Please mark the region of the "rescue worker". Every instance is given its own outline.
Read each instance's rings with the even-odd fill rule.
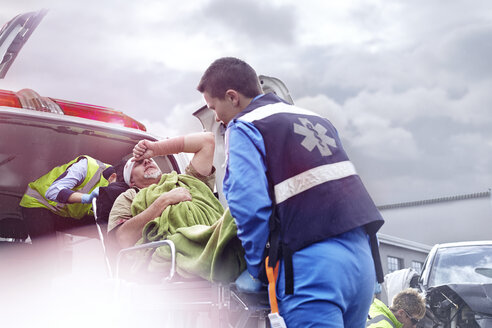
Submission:
[[[425,298],[412,288],[408,288],[397,294],[393,299],[391,307],[389,308],[381,301],[375,298],[370,308],[369,315],[367,320],[366,327],[373,328],[410,328],[416,326],[419,321],[424,317],[426,309],[425,306]]]
[[[26,191],[21,200],[20,204],[28,232],[33,244],[43,238],[56,236],[56,231],[69,231],[73,233],[72,229],[94,224],[94,218],[92,212],[92,199],[98,196],[99,187],[107,186],[109,182],[116,180],[116,174],[113,167],[84,154],[65,164],[56,167],[46,174],[29,184]]]
[[[235,282],[244,284],[244,280],[249,280],[253,286],[259,286],[257,280],[263,271],[265,254],[269,256],[270,267],[275,266],[279,257],[278,278],[269,279],[271,287],[276,282],[276,297],[270,296],[270,304],[274,313],[274,303],[278,302],[279,312],[289,327],[364,327],[372,298],[377,275],[382,282],[382,272],[375,234],[384,221],[344,151],[336,130],[328,120],[310,111],[287,104],[273,93],[263,95],[256,73],[252,67],[238,58],[226,57],[214,61],[204,73],[196,89],[202,93],[209,108],[214,110],[217,121],[226,125],[226,171],[223,183],[223,189],[232,215],[236,221],[239,237],[245,250],[247,269]]]

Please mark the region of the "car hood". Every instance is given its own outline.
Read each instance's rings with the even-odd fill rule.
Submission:
[[[39,11],[26,13],[17,16],[5,24],[0,32],[0,79],[4,78],[7,72],[18,54],[25,43],[47,12],[47,10],[41,10]]]
[[[492,315],[492,284],[448,284],[449,288],[453,290],[457,295],[461,297],[466,304],[475,312]]]
[[[451,284],[438,286],[429,288],[426,293],[428,297],[427,298],[430,305],[439,308],[443,306],[437,304],[443,301],[452,304],[464,302],[474,312],[488,315],[488,316],[492,315],[492,284],[464,283],[466,284]]]

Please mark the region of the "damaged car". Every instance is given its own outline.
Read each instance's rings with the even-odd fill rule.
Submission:
[[[492,241],[480,241],[476,242],[463,242],[440,244],[435,245],[430,252],[424,265],[419,282],[419,287],[426,294],[427,308],[426,314],[417,327],[434,328],[443,327],[476,328],[492,327]]]

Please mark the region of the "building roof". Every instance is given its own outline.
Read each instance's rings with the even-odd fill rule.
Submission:
[[[429,199],[378,206],[385,221],[379,232],[387,236],[395,237],[401,240],[411,241],[426,245],[431,245],[452,242],[483,240],[490,239],[490,226],[492,222],[492,213],[491,190],[488,191]],[[390,238],[389,242],[399,242]]]
[[[413,250],[421,252],[427,253],[431,250],[432,246],[431,246],[421,243],[397,237],[388,235],[386,234],[378,233],[377,235],[380,243],[386,244]]]
[[[378,206],[378,209],[381,210],[399,208],[405,207],[418,206],[433,204],[454,201],[478,198],[491,198],[491,191],[490,189],[487,191],[468,194],[464,194],[437,198],[429,199],[398,203],[383,205]]]

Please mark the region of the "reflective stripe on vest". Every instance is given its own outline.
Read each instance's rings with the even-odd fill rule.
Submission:
[[[354,165],[349,161],[345,161],[324,165],[310,169],[279,183],[274,186],[276,201],[278,205],[289,198],[326,182],[341,179],[353,175],[357,175]],[[249,122],[260,120],[273,115],[282,113],[287,114],[296,114],[320,116],[311,111],[293,106],[288,106],[280,102],[260,107],[240,117],[240,119]]]
[[[388,322],[391,326],[391,327],[395,327],[394,323],[387,317],[385,315],[381,314],[371,319],[366,322],[366,327],[368,327],[372,324],[377,323],[384,320]]]
[[[274,188],[277,205],[281,203],[289,198],[325,182],[336,180],[357,174],[354,165],[349,161],[345,161],[323,165],[303,172],[279,183]]]
[[[61,209],[65,207],[67,205],[63,205],[59,203],[56,204],[56,206],[51,205],[39,192],[33,189],[29,186],[28,186],[26,191],[25,194],[35,199],[43,205],[45,206],[52,211],[56,213],[59,213]]]
[[[106,165],[102,162],[96,159],[95,159],[99,167],[95,174],[92,176],[91,180],[87,182],[87,184],[79,191],[83,193],[88,193],[99,181],[101,177],[102,173],[106,168]]]
[[[311,115],[318,116],[320,115],[311,111],[301,108],[293,106],[289,106],[284,103],[278,102],[280,103],[269,104],[265,106],[260,107],[252,111],[241,116],[239,120],[244,120],[250,122],[252,122],[256,120],[260,120],[272,115],[282,113],[294,114]]]

